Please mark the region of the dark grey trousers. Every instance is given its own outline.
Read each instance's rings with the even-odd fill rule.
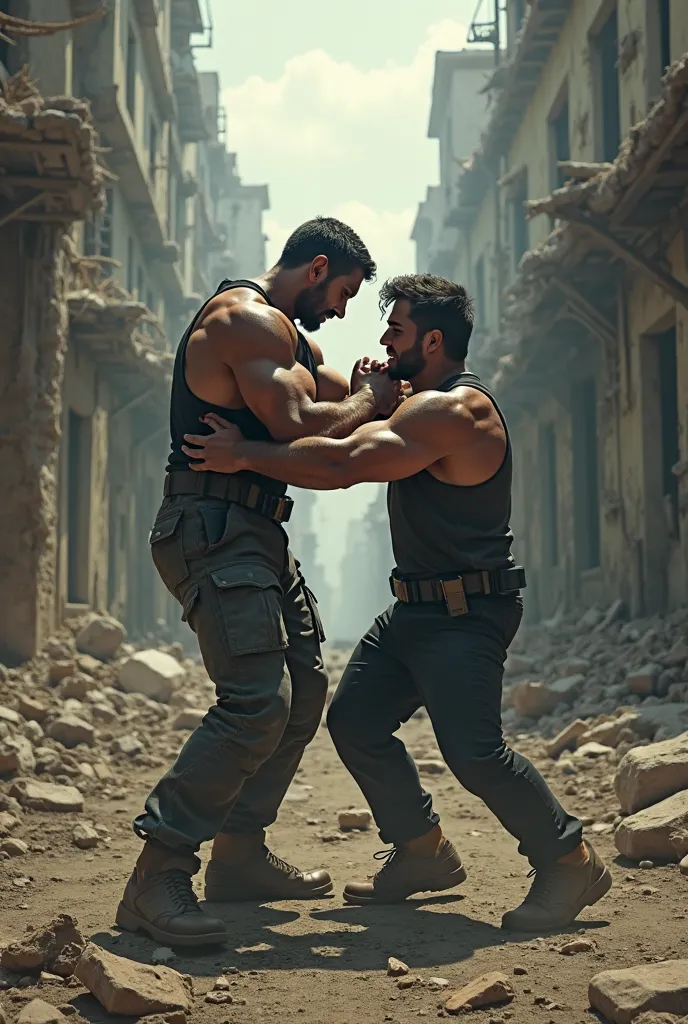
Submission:
[[[283,528],[238,505],[218,500],[185,495],[164,498],[151,534],[152,557],[163,582],[184,608],[183,617],[196,633],[206,670],[216,686],[217,701],[182,748],[177,760],[152,791],[134,826],[138,834],[180,852],[192,852],[219,833],[258,833],[272,824],[306,747],[319,727],[328,685],[320,650],[322,628],[315,602],[289,549]]]
[[[506,828],[520,843],[519,850],[537,867],[572,852],[581,841],[582,824],[562,808],[533,764],[505,744],[501,724],[502,676],[507,649],[518,628],[523,613],[519,596],[469,597],[469,614],[450,618],[443,604],[394,605],[376,619],[353,653],[328,712],[329,731],[342,760],[360,786],[370,806],[384,842],[396,844],[424,835],[439,821],[430,794],[423,789],[414,763],[396,732],[422,705],[427,709],[444,760],[464,788],[480,797]]]

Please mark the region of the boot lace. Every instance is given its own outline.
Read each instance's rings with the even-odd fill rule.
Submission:
[[[536,869],[534,867],[528,874],[528,878],[534,877],[534,882],[524,901],[526,903],[542,906],[548,906],[553,895],[560,872],[557,863]]]
[[[198,912],[198,899],[192,887],[190,875],[180,870],[171,870],[165,873],[165,891],[171,902],[180,914]]]
[[[268,864],[273,868],[291,879],[300,878],[302,874],[297,868],[277,856],[266,847],[265,850],[265,858]]]
[[[400,847],[393,846],[389,849],[378,851],[373,856],[375,860],[384,862],[383,866],[376,872],[374,876],[368,876],[377,879],[381,879],[384,877],[389,877],[400,864],[405,851]]]

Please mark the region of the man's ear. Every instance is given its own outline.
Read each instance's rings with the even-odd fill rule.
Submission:
[[[324,280],[327,276],[329,265],[328,257],[324,255],[318,255],[312,260],[309,272],[309,280],[314,283]]]
[[[425,337],[425,349],[428,354],[435,353],[442,343],[443,339],[443,333],[439,330],[434,330],[429,332]]]

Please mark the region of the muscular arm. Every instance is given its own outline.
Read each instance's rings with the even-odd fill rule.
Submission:
[[[319,402],[340,402],[350,396],[350,383],[339,371],[325,365],[321,349],[313,339],[308,339],[317,367],[317,396]]]
[[[248,303],[213,312],[204,325],[206,335],[215,345],[223,360],[233,373],[244,401],[277,441],[288,441],[313,435],[328,437],[344,437],[377,414],[381,401],[373,385],[365,385],[342,401],[316,401],[316,385],[311,376],[295,359],[295,340],[293,324],[278,310],[255,303]]]
[[[412,397],[403,403],[389,420],[364,424],[346,438],[307,437],[285,445],[239,440],[233,431],[226,432],[224,443],[222,430],[206,440],[208,467],[197,466],[227,472],[251,469],[295,486],[327,490],[347,487],[363,481],[386,482],[411,476],[450,454],[456,454],[470,442],[475,426],[472,415],[455,396],[431,392]]]

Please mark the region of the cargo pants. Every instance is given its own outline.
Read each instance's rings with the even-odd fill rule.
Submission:
[[[216,688],[217,700],[146,801],[145,810],[133,823],[137,834],[179,852],[191,853],[220,832],[255,835],[272,824],[306,747],[319,727],[327,693],[327,679],[319,646],[324,637],[314,597],[305,584],[281,526],[235,503],[192,495],[165,497],[150,534],[152,557],[163,582],[183,607],[183,618],[196,633],[204,664]]]

